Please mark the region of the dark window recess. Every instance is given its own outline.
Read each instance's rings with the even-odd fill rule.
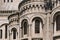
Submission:
[[[34,38],[31,40],[44,40],[41,38]]]
[[[5,27],[5,38],[7,38],[7,24]]]
[[[40,21],[39,20],[35,20],[35,33],[40,33]]]
[[[0,39],[2,39],[2,30],[0,30]]]
[[[5,0],[4,1],[5,3]]]
[[[56,18],[56,29],[57,31],[60,30],[60,16],[59,14]]]
[[[21,37],[23,37],[23,27],[21,33],[22,34]]]
[[[27,34],[27,22],[24,22],[24,34]]]
[[[6,1],[9,2],[9,0]]]
[[[25,20],[22,20],[21,24],[22,28],[21,26],[23,32],[22,32],[24,35],[28,33],[27,32],[28,20],[24,19]]]
[[[24,40],[29,40],[27,39],[21,39]]]
[[[16,39],[16,30],[13,30],[13,39]]]
[[[53,37],[53,40],[55,40],[60,39],[60,36],[57,36]]]
[[[13,0],[10,1],[13,2]]]

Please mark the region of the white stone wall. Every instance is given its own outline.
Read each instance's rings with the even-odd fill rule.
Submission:
[[[8,25],[8,38],[7,39],[5,39],[5,34],[4,33],[5,33],[5,25],[2,26],[0,29],[2,29],[3,30],[3,33],[2,34],[3,34],[3,38],[1,39],[0,40],[14,40],[13,38],[13,35],[11,31],[12,28],[16,28],[17,29],[17,39],[15,39],[15,40],[22,40],[22,39],[25,39],[28,38],[29,40],[32,40],[32,38],[42,38],[43,40],[53,40],[53,37],[58,36],[60,35],[60,31],[56,31],[56,22],[54,27],[54,34],[53,34],[53,17],[54,17],[54,15],[57,12],[60,11],[60,5],[58,1],[58,4],[57,5],[55,3],[54,8],[52,9],[52,11],[45,11],[45,9],[41,7],[43,7],[43,5],[44,3],[43,3],[43,0],[38,0],[38,1],[41,1],[41,2],[36,2],[37,0],[35,0],[35,2],[29,3],[28,4],[24,5],[20,8],[20,11],[19,11],[19,16],[18,15],[15,15],[15,16],[13,14],[16,14],[13,12],[13,14],[11,13],[11,15],[10,14],[11,17],[8,22],[8,16],[9,16],[9,13],[5,14],[2,16],[0,12],[0,25],[4,24],[4,23],[9,23],[10,21],[14,21],[12,22]],[[12,4],[11,2],[8,2],[7,1],[4,4],[2,0],[0,1],[0,11],[3,11],[4,10],[4,11],[7,11],[7,10],[18,10],[18,6],[21,1],[21,0],[13,0]],[[32,19],[36,17],[40,17],[42,20],[43,21],[43,30],[42,27],[40,27],[40,33],[39,34],[35,34],[35,26],[34,26],[35,23],[34,22],[32,22]],[[28,20],[28,34],[27,35],[24,35],[21,33],[23,31],[21,30],[21,23],[23,19],[27,19]],[[23,11],[22,15],[20,15],[20,12],[25,9],[27,9],[27,10]],[[29,6],[31,6],[31,8],[29,9]],[[59,38],[55,40],[60,40]],[[35,6],[33,7],[33,5]],[[37,7],[37,5],[39,6]],[[41,4],[42,6],[40,6]],[[21,37],[23,35],[23,37]],[[19,19],[17,20],[17,19]],[[17,21],[19,21],[17,22]],[[11,34],[9,35],[9,34]],[[10,1],[10,0],[9,0]],[[32,0],[31,0],[32,1]],[[12,16],[11,15],[12,15]],[[16,21],[15,20],[16,20]]]
[[[6,1],[5,3],[4,0],[2,0],[2,4],[1,2],[2,5],[0,6],[0,10],[18,10],[18,6],[21,1],[22,0],[13,0],[13,2],[11,2],[11,0],[8,1],[10,2],[7,2],[7,0]]]

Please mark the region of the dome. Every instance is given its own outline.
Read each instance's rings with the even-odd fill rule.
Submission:
[[[18,8],[19,10],[21,6],[27,3],[32,2],[41,2],[42,1],[43,3],[43,0],[22,0],[21,4],[20,2]]]
[[[31,0],[22,0],[21,3],[19,3],[18,9],[20,9],[21,5],[22,5],[26,2]]]

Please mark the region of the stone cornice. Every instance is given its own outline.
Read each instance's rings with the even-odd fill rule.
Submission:
[[[0,13],[11,13],[17,11],[15,10],[1,10]]]
[[[18,15],[19,17],[19,13],[17,12],[15,13],[14,13],[8,16],[8,19],[10,19],[10,18],[15,16]]]
[[[20,15],[21,15],[27,11],[28,12],[27,10],[29,10],[32,11],[33,9],[35,9],[34,11],[36,12],[35,10],[41,11],[39,10],[39,7],[42,10],[42,13],[44,11],[48,12],[48,11],[52,11],[54,7],[57,7],[59,3],[59,1],[52,1],[53,0],[41,2],[40,1],[38,2],[37,1],[36,2],[34,1],[35,2],[27,1],[21,5],[19,4],[19,7],[18,8],[20,10]],[[37,9],[36,9],[37,8]],[[31,10],[30,10],[31,9]]]
[[[20,16],[24,11],[24,14],[27,9],[28,10],[33,11],[35,8],[35,13],[37,9],[38,11],[43,10],[44,6],[44,3],[42,2],[31,2],[33,3],[29,3],[24,5],[20,8]],[[27,11],[27,12],[28,12],[29,11]]]
[[[14,14],[12,13],[18,10],[0,10],[0,16],[8,16],[12,14]]]
[[[14,12],[14,13],[8,16],[9,24],[17,22],[15,23],[17,23],[19,19],[19,12]]]
[[[24,0],[19,4],[18,9],[20,9],[20,7],[26,4],[33,2],[44,2],[44,0]]]

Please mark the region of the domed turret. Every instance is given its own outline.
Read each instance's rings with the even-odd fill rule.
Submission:
[[[23,0],[19,5],[18,9],[20,7],[22,7],[20,6],[26,4],[24,3],[35,2],[43,2],[45,0]]]
[[[20,12],[20,14],[23,14],[23,12],[26,12],[26,10],[29,10],[32,9],[31,11],[33,11],[34,10],[36,12],[37,9],[40,12],[39,10],[41,10],[41,9],[43,10],[44,7],[44,1],[43,0],[24,0],[19,4],[18,8]],[[33,8],[35,8],[33,9]],[[40,9],[40,8],[42,8]],[[35,10],[34,9],[35,9]]]

